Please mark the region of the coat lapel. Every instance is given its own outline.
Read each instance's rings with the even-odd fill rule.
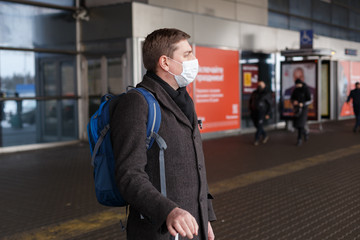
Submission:
[[[150,91],[155,97],[158,100],[159,104],[166,108],[174,114],[177,119],[192,129],[193,129],[193,127],[190,122],[186,116],[178,106],[163,88],[162,86],[152,79],[145,75],[142,82],[137,86],[143,87]]]

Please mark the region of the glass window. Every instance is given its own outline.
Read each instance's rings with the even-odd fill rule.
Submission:
[[[88,60],[88,75],[89,105],[89,117],[91,117],[96,111],[100,105],[101,99],[101,60],[99,59],[94,59],[92,60]]]
[[[89,95],[92,96],[96,95],[97,96],[101,96],[101,61],[100,59],[96,59],[94,60],[88,60],[88,77],[89,85],[88,83],[89,89]]]
[[[54,9],[31,6],[5,2],[0,2],[0,46],[4,46],[30,48],[46,48],[64,50],[76,50],[76,27],[75,20],[72,16],[72,12]]]
[[[0,53],[0,84],[1,90],[0,94],[2,98],[0,102],[0,147],[5,146],[11,146],[47,142],[61,141],[77,138],[78,125],[77,120],[77,105],[75,56],[69,55],[36,53],[32,52],[10,51],[2,50]],[[52,98],[60,96],[69,96],[75,98],[63,100]],[[36,97],[45,97],[45,99],[39,99]]]
[[[0,51],[0,81],[1,91],[5,96],[10,97],[14,97],[16,92],[19,97],[30,96],[35,96],[35,54],[31,52],[5,51]]]
[[[77,138],[77,117],[76,119],[77,113],[77,101],[75,100],[62,100],[61,103],[61,111],[62,117],[61,116],[62,131],[62,137],[61,135],[62,140],[70,140],[76,138]]]
[[[289,10],[289,1],[287,0],[270,0],[268,1],[269,9],[271,9],[276,10],[284,12],[288,12]]]
[[[348,39],[348,31],[349,30],[338,27],[332,27],[332,32],[331,36],[335,38],[344,39]]]
[[[70,6],[75,6],[75,0],[31,0],[34,2],[44,3],[49,4],[63,6],[67,6],[72,7]]]
[[[360,32],[354,31],[348,31],[349,37],[350,40],[352,41],[356,41],[360,42]]]
[[[348,27],[348,16],[349,14],[348,9],[345,8],[338,5],[333,4],[332,7],[332,21],[331,21],[333,24],[345,27]]]
[[[125,91],[127,86],[123,86],[124,84],[122,79],[123,75],[123,69],[121,58],[111,58],[109,59],[108,60],[108,80],[109,92],[115,94],[119,94]]]
[[[349,7],[358,9],[359,11],[360,7],[360,1],[358,0],[350,0],[349,3]]]
[[[311,0],[292,0],[290,1],[289,2],[289,12],[292,14],[311,18]]]
[[[350,11],[349,20],[349,27],[355,29],[359,29],[360,31],[360,14],[356,12],[352,11]]]
[[[332,0],[333,3],[338,3],[336,4],[342,5],[349,6],[349,2],[351,1],[348,0]]]
[[[241,128],[248,128],[254,126],[252,121],[250,112],[249,107],[249,103],[251,94],[257,87],[257,82],[262,79],[266,84],[268,90],[272,91],[273,87],[272,83],[274,82],[275,78],[275,59],[274,55],[270,54],[258,53],[246,51],[241,52],[241,64],[240,68],[241,72],[241,78],[243,82],[242,87],[241,112]],[[266,120],[266,124],[270,123],[274,123],[275,114],[271,114],[271,119]],[[246,78],[248,78],[252,84],[245,87],[244,83]],[[274,106],[271,111],[275,111]]]
[[[283,28],[288,29],[289,28],[288,17],[285,15],[272,12],[269,12],[268,15],[268,25],[274,27]]]
[[[313,29],[316,34],[326,36],[331,36],[331,26],[326,24],[316,23],[318,22],[313,22]]]
[[[307,30],[312,29],[312,22],[308,20],[306,20],[296,17],[290,17],[290,29],[298,31],[303,30]]]
[[[42,137],[43,137],[43,141],[47,142],[51,142],[52,139],[53,141],[58,138],[58,112],[57,101],[55,100],[44,101],[44,114],[45,112],[44,127]]]
[[[330,22],[331,16],[331,4],[320,0],[313,0],[312,11],[312,17],[313,19],[325,22]]]
[[[61,65],[61,79],[62,91],[61,95],[64,96],[75,96],[76,94],[76,89],[75,85],[76,81],[75,71],[75,67],[73,62],[62,62]]]
[[[58,96],[58,89],[57,82],[56,77],[57,79],[56,67],[54,62],[46,62],[41,65],[42,70],[43,78],[44,95],[47,96]]]

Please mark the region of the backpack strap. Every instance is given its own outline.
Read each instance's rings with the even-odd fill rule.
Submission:
[[[94,168],[94,164],[95,158],[100,147],[100,146],[102,143],[107,133],[110,128],[110,124],[107,124],[102,130],[94,148],[91,159],[91,164]]]
[[[149,109],[148,113],[147,134],[147,138],[146,145],[147,149],[150,149],[155,139],[154,138],[152,134],[153,132],[157,133],[160,127],[161,119],[161,114],[160,107],[158,103],[153,94],[148,91],[144,88],[135,88],[133,89],[141,93],[145,98],[148,104]]]
[[[165,169],[164,150],[166,150],[167,146],[165,141],[158,133],[154,132],[153,131],[153,136],[155,139],[160,149],[159,156],[160,175],[160,182],[161,192],[165,197],[167,196],[166,189],[166,184]]]
[[[146,143],[147,149],[150,149],[154,141],[155,140],[160,150],[159,155],[160,178],[160,182],[161,192],[165,197],[167,196],[166,189],[165,165],[164,155],[164,151],[167,147],[165,140],[157,133],[160,127],[161,119],[161,114],[160,107],[156,99],[153,94],[152,94],[144,88],[133,88],[142,94],[145,98],[148,104],[149,108],[148,114],[147,133],[147,138]]]

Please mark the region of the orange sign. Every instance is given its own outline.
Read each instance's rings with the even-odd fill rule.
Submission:
[[[240,128],[240,119],[239,106],[240,102],[239,93],[239,51],[217,49],[197,46],[195,49],[196,56],[199,61],[199,72],[196,79],[195,86],[195,92],[194,101],[198,117],[203,123],[203,128],[200,132],[213,132]]]
[[[350,104],[346,103],[347,98],[350,93],[351,90],[355,88],[355,84],[360,78],[360,62],[340,61],[339,68],[338,73],[339,71],[338,92],[338,96],[339,106],[341,106],[340,116],[343,117],[347,116],[351,116],[354,114],[352,106],[352,100],[351,100]]]

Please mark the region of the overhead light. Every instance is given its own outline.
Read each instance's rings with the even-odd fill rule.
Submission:
[[[257,59],[250,59],[249,58],[248,63],[257,63],[260,61]]]

